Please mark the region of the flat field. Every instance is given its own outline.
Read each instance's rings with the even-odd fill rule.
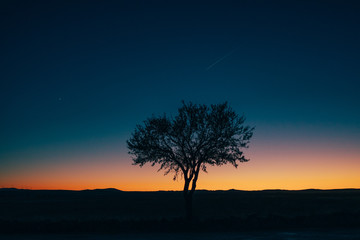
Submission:
[[[34,190],[0,189],[0,232],[2,239],[64,239],[147,239],[178,239],[260,239],[360,239],[360,189],[283,191],[279,190],[253,191],[239,191],[235,190],[223,191],[197,191],[194,196],[194,221],[190,224],[184,220],[184,204],[181,192],[125,192],[114,189],[76,191],[56,190]]]

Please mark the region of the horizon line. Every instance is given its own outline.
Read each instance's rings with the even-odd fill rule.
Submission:
[[[19,190],[40,191],[72,191],[76,192],[85,191],[107,190],[111,190],[125,192],[182,192],[182,190],[160,190],[144,191],[134,190],[136,191],[123,190],[115,188],[100,188],[88,189],[90,188],[84,189],[40,189],[42,188],[36,189],[23,188],[7,187],[1,187],[0,190]],[[290,189],[271,188],[267,189],[250,190],[232,189],[220,189],[214,190],[202,189],[198,189],[194,191],[206,191],[210,192],[223,191],[238,191],[249,192],[270,191],[307,191],[311,190],[320,191],[344,190],[360,190],[360,188],[325,188],[327,189],[319,188],[314,188],[294,189]]]

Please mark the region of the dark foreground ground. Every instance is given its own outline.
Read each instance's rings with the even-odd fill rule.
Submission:
[[[326,240],[345,239],[360,239],[360,190],[352,189],[341,190],[267,191],[197,191],[194,197],[194,221],[190,225],[183,219],[183,201],[181,192],[124,192],[113,189],[76,191],[57,191],[0,189],[0,239],[82,239],[86,240],[103,239],[191,239],[271,239],[322,239]]]
[[[360,240],[360,231],[348,231],[295,231],[285,232],[277,231],[266,232],[228,233],[163,233],[119,234],[48,234],[36,235],[32,234],[10,235],[0,235],[0,238],[4,240],[45,240],[49,239],[54,240],[73,240],[77,239],[84,240],[155,240],[170,240],[168,239],[177,240]]]

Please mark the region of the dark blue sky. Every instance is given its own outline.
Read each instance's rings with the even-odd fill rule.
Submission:
[[[360,81],[360,4],[356,1],[2,1],[0,9],[1,38],[0,133],[0,167],[4,172],[9,166],[22,164],[25,155],[33,154],[38,157],[46,152],[73,151],[87,152],[107,150],[125,152],[125,142],[136,125],[152,114],[174,113],[181,104],[181,100],[207,104],[228,101],[235,110],[246,115],[249,123],[257,127],[255,138],[264,145],[269,141],[333,141],[359,148],[360,138]]]

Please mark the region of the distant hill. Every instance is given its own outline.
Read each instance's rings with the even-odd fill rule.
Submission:
[[[222,190],[211,190],[201,189],[195,191],[197,192],[320,192],[318,191],[327,192],[335,192],[360,191],[360,189],[352,188],[346,188],[344,189],[307,189],[297,190],[275,189],[253,190],[240,190],[236,189]],[[59,189],[57,190],[48,190],[44,189],[36,190],[30,189],[8,188],[0,188],[0,191],[68,191],[75,192],[88,191],[92,191],[97,192],[95,191],[104,192],[182,192],[180,191],[173,190],[165,191],[167,190],[149,191],[125,191],[114,188],[94,189],[72,190]]]

